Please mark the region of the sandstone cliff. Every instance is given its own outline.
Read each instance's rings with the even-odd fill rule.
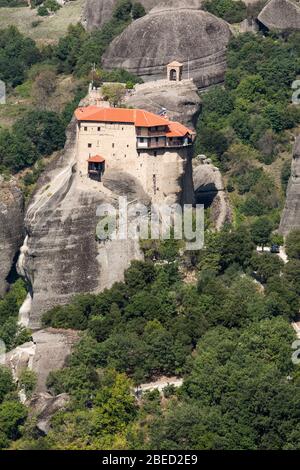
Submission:
[[[0,297],[4,295],[7,285],[6,279],[9,274],[13,264],[14,259],[22,243],[24,236],[24,204],[23,197],[21,192],[13,181],[9,182],[0,181],[0,263]]]
[[[293,154],[292,165],[291,170],[291,174],[288,186],[285,206],[282,215],[279,230],[279,232],[285,236],[292,230],[300,228],[300,136],[297,137],[295,144]]]
[[[174,60],[182,62],[184,66],[183,78],[193,78],[197,86],[201,88],[223,81],[226,68],[226,48],[231,36],[230,26],[224,21],[206,12],[195,9],[185,8],[158,9],[153,10],[145,16],[135,21],[124,30],[122,34],[112,42],[103,57],[103,65],[105,69],[123,68],[132,73],[139,75],[145,81],[154,80],[165,78],[167,64]]]
[[[270,0],[262,10],[258,17],[259,22],[269,30],[277,30],[281,31],[296,30],[300,30],[300,8],[297,4],[292,1],[288,0]]]

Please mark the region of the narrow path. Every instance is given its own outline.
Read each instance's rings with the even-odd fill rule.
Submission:
[[[177,388],[183,385],[183,378],[173,377],[162,377],[156,381],[143,384],[135,388],[135,395],[141,395],[145,392],[154,390],[158,390],[161,394],[162,393],[164,388],[168,386],[173,386]]]

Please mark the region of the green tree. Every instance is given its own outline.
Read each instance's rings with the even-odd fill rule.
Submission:
[[[287,236],[285,245],[286,247],[286,252],[290,260],[291,259],[300,259],[300,230],[293,230]]]
[[[132,6],[132,17],[134,20],[139,18],[143,17],[146,13],[144,6],[139,2],[134,2]]]
[[[269,244],[271,234],[273,227],[273,225],[271,221],[266,217],[261,217],[255,221],[251,226],[250,233],[251,231],[251,237],[253,241],[256,245],[264,247],[268,242]]]
[[[269,253],[255,253],[252,258],[251,263],[256,275],[261,283],[266,283],[268,279],[274,275],[279,275],[281,270],[284,265],[283,261],[277,256]]]
[[[27,416],[27,411],[26,407],[17,401],[4,401],[0,406],[0,426],[1,432],[5,434],[8,439],[14,440],[20,436],[20,427],[24,422]]]
[[[65,140],[65,127],[61,118],[57,113],[49,111],[31,111],[26,114],[14,124],[13,129],[17,137],[28,139],[33,143],[39,155],[50,155],[55,151],[60,149],[64,146]]]
[[[12,375],[11,370],[6,367],[2,366],[0,368],[0,404],[2,403],[5,398],[5,396],[16,389],[15,384],[14,384]]]

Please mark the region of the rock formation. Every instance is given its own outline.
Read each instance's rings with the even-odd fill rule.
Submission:
[[[279,230],[280,233],[285,236],[293,229],[300,229],[300,135],[296,140],[293,152],[293,156],[291,170],[291,174],[290,179],[288,184],[286,200],[284,209],[282,215]]]
[[[14,259],[22,243],[24,236],[24,200],[21,192],[13,181],[9,182],[4,182],[3,179],[0,183],[0,267],[0,297],[4,295],[7,285],[6,279],[10,272],[13,264]]]
[[[37,394],[27,403],[30,411],[28,416],[36,418],[36,426],[43,434],[47,434],[50,429],[50,424],[52,416],[58,411],[65,409],[69,403],[70,399],[68,394],[64,393],[54,396],[46,392],[41,393]]]
[[[165,80],[161,80],[154,82],[148,82],[140,85],[136,85],[131,96],[127,100],[126,104],[133,107],[142,108],[154,113],[160,112],[162,108],[165,108],[169,119],[180,122],[190,128],[195,128],[201,107],[201,101],[197,92],[197,88],[192,80],[184,80],[180,82],[172,82]]]
[[[112,13],[116,5],[118,0],[86,0],[85,6],[83,11],[82,20],[81,20],[83,24],[88,31],[99,28],[105,23],[111,19]],[[156,5],[163,2],[160,0],[140,0],[140,2],[145,8],[147,12]]]
[[[31,295],[32,299],[29,320],[29,327],[38,329],[42,313],[55,305],[67,303],[75,293],[98,292],[123,279],[124,270],[128,268],[131,260],[142,258],[137,240],[116,240],[100,243],[96,238],[96,228],[98,221],[96,214],[98,205],[109,203],[115,205],[118,201],[118,196],[127,195],[128,201],[146,198],[138,181],[126,174],[118,174],[118,184],[114,185],[113,191],[96,183],[94,189],[82,183],[80,174],[76,169],[76,125],[74,120],[68,128],[66,146],[58,159],[44,173],[38,184],[39,188],[29,206],[25,218],[27,235],[18,264],[19,270],[31,286]]]
[[[226,222],[231,222],[232,215],[228,199],[226,193],[222,177],[220,170],[211,163],[210,159],[208,159],[204,156],[199,156],[200,164],[195,163],[193,174],[195,197],[196,203],[200,204],[204,204],[205,207],[211,207],[211,216],[215,227],[218,231]]]
[[[73,346],[79,339],[79,335],[77,331],[69,330],[63,330],[49,328],[32,333],[32,341],[17,347],[5,355],[5,364],[11,368],[14,378],[17,381],[22,371],[27,368],[37,373],[38,382],[35,392],[40,393],[46,391],[46,380],[49,372],[62,368],[65,364],[67,358],[70,354]]]
[[[154,80],[165,78],[167,64],[175,60],[182,62],[184,66],[183,78],[193,78],[197,86],[201,88],[223,81],[226,67],[226,48],[231,35],[230,27],[226,22],[206,12],[195,9],[185,8],[156,8],[142,18],[135,21],[124,30],[122,34],[112,42],[103,57],[103,65],[105,69],[123,68],[132,73],[139,75],[145,81]]]
[[[258,20],[263,26],[269,30],[277,30],[281,31],[296,30],[300,30],[300,8],[297,4],[292,1],[288,0],[270,0],[262,10],[258,16]]]

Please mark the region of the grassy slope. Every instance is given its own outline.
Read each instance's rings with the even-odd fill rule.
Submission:
[[[37,15],[36,11],[26,7],[16,8],[0,8],[0,29],[12,25],[16,26],[23,33],[37,41],[50,43],[54,42],[66,33],[67,29],[70,24],[76,24],[80,19],[82,10],[85,0],[76,0],[70,2],[60,9],[55,15],[47,17],[41,17]],[[32,27],[32,21],[42,21],[37,27]]]

